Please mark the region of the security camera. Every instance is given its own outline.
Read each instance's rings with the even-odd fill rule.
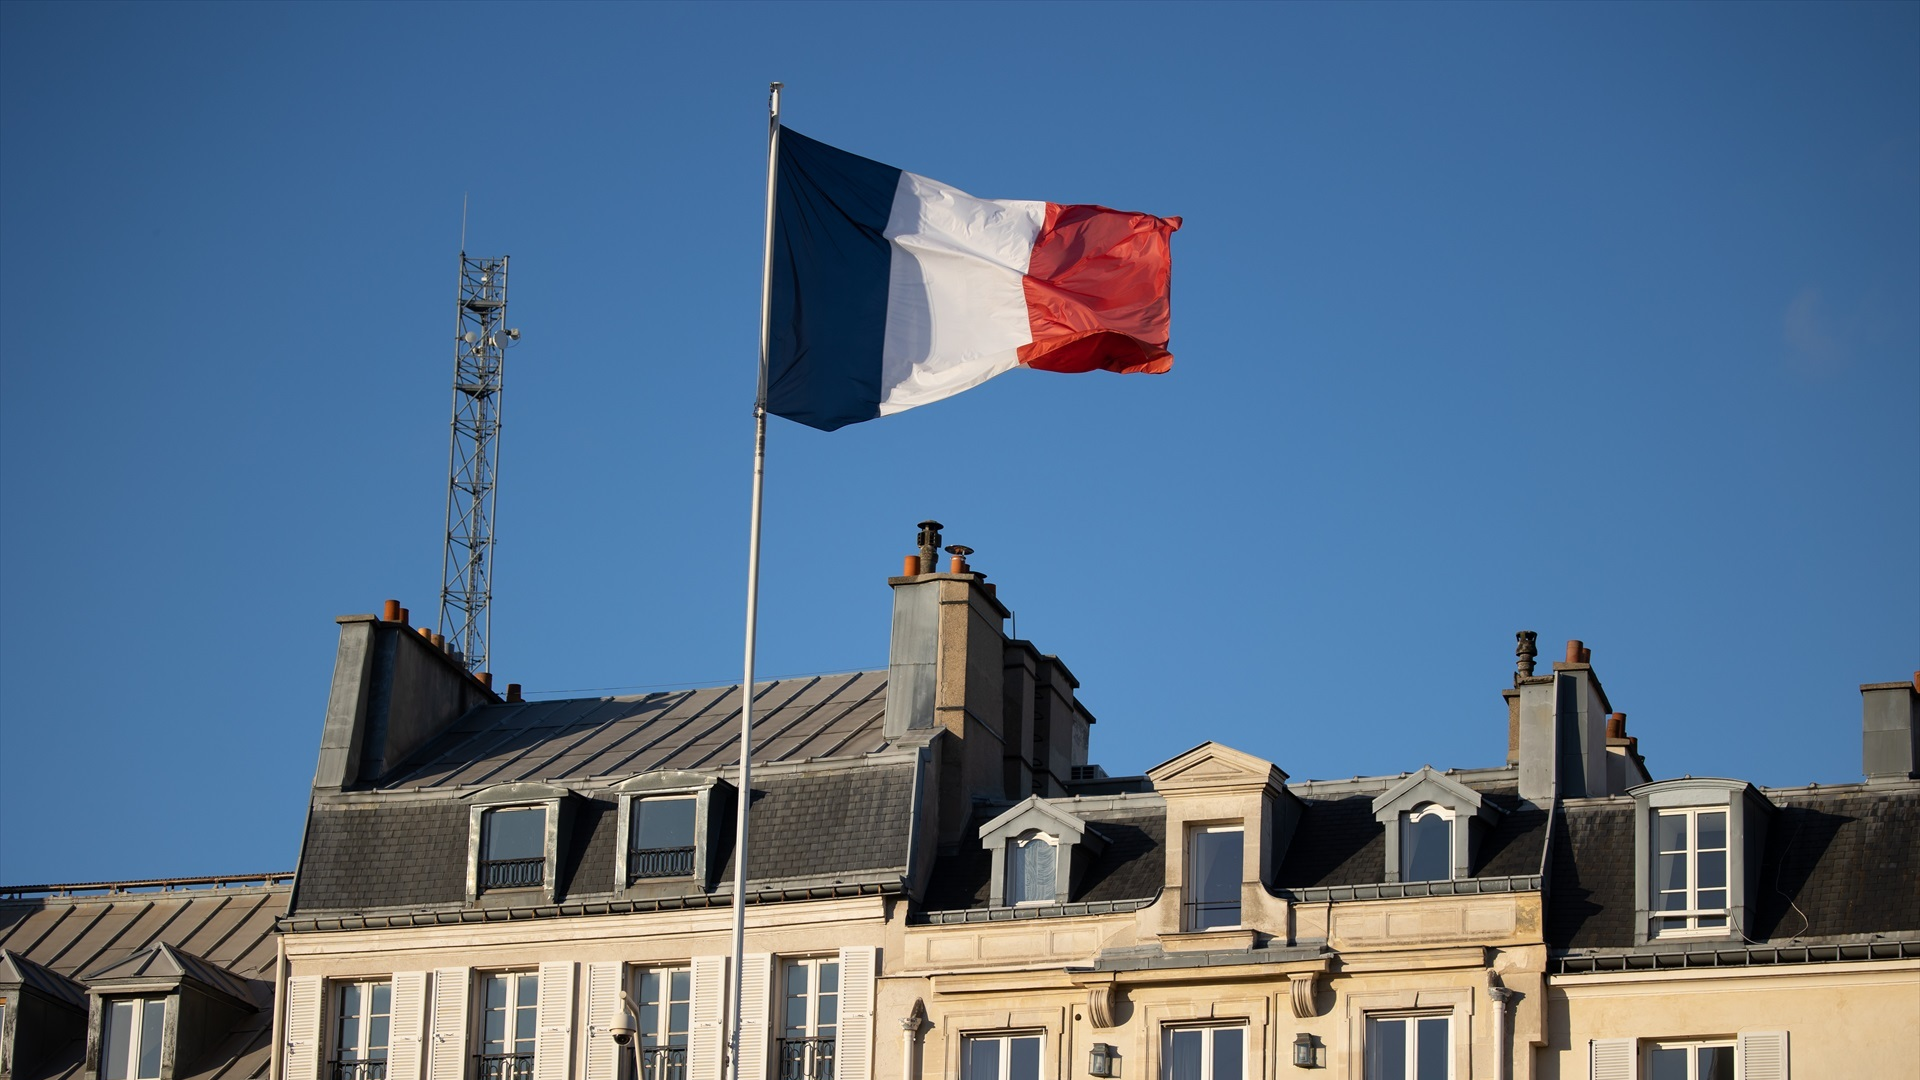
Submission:
[[[635,1029],[627,1018],[623,1016],[613,1022],[609,1029],[609,1033],[616,1044],[622,1046],[627,1045],[632,1039],[635,1033]]]

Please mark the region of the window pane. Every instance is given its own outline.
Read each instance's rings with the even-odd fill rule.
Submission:
[[[537,1005],[538,981],[537,975],[527,974],[517,977],[517,1003],[524,1007],[532,1007]]]
[[[1686,885],[1686,873],[1687,857],[1685,853],[1663,854],[1656,857],[1654,888],[1663,890],[1684,889]]]
[[[490,860],[533,858],[543,857],[545,850],[545,808],[522,808],[487,812],[485,820],[485,850],[482,858]]]
[[[1166,1057],[1167,1069],[1167,1080],[1201,1080],[1202,1050],[1202,1033],[1196,1029],[1174,1029],[1169,1033]]]
[[[1448,1034],[1449,1020],[1444,1017],[1428,1017],[1417,1020],[1416,1043],[1416,1080],[1446,1080],[1448,1073],[1448,1061],[1449,1055]]]
[[[164,999],[150,999],[142,1002],[142,1012],[138,1070],[135,1075],[139,1078],[157,1078],[160,1074],[161,1049],[165,1004]]]
[[[130,1001],[118,1001],[110,1004],[107,1011],[104,1045],[102,1052],[104,1080],[128,1080],[128,1061],[132,1045],[135,1003]]]
[[[1655,910],[1665,911],[1683,910],[1687,909],[1686,894],[1682,891],[1661,892],[1655,899]]]
[[[1723,849],[1727,846],[1726,829],[1727,814],[1723,811],[1699,814],[1697,818],[1697,827],[1698,847],[1703,850],[1712,849]]]
[[[1727,854],[1723,851],[1700,852],[1696,857],[1696,885],[1700,888],[1722,888],[1727,884],[1726,873]]]
[[[1718,916],[1704,917],[1698,918],[1698,926],[1702,928],[1725,928],[1728,924],[1725,916]]]
[[[1656,852],[1668,852],[1683,851],[1687,848],[1686,837],[1687,816],[1683,814],[1658,814],[1655,819]]]
[[[506,1005],[506,976],[495,975],[487,978],[485,990],[485,1003],[488,1010],[502,1008]]]
[[[1368,1040],[1365,1052],[1368,1080],[1406,1080],[1407,1048],[1407,1021],[1400,1019],[1368,1020]]]
[[[694,846],[695,800],[689,799],[643,800],[635,803],[636,816],[633,828],[632,847],[639,849],[681,848]]]
[[[1239,903],[1242,860],[1242,835],[1239,830],[1198,831],[1192,835],[1194,850],[1193,859],[1194,923],[1194,929],[1239,925],[1240,917]]]
[[[1698,895],[1698,907],[1702,910],[1718,910],[1726,908],[1727,894],[1726,889],[1712,889],[1710,890],[1702,890]]]
[[[1452,871],[1450,844],[1451,825],[1445,818],[1433,815],[1408,820],[1403,839],[1407,847],[1404,871],[1406,881],[1437,881],[1450,879]]]
[[[1243,1031],[1237,1028],[1218,1028],[1211,1030],[1213,1046],[1211,1080],[1242,1080],[1243,1060]]]
[[[1697,1080],[1734,1080],[1735,1075],[1734,1062],[1734,1046],[1697,1047],[1698,1063]]]
[[[1008,1080],[1038,1080],[1040,1059],[1041,1041],[1038,1036],[1012,1038],[1010,1043]]]
[[[1055,866],[1055,846],[1037,837],[1009,842],[1009,871],[1014,877],[1009,892],[1010,902],[1052,902],[1055,898],[1056,887]]]
[[[819,993],[824,994],[837,994],[838,988],[838,961],[822,961],[819,965]]]
[[[1687,1073],[1687,1050],[1677,1048],[1656,1048],[1650,1051],[1648,1058],[1648,1080],[1689,1080]]]
[[[964,1043],[967,1059],[963,1064],[963,1080],[999,1080],[999,1059],[1000,1041],[995,1039],[969,1039]]]
[[[379,983],[372,987],[371,1000],[371,1013],[376,1014],[391,1014],[391,983]]]
[[[786,968],[785,983],[784,1037],[795,1038],[804,1036],[807,1019],[806,1010],[809,972],[805,965],[795,964]]]

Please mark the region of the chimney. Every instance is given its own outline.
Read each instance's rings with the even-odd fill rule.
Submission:
[[[1860,686],[1863,702],[1863,771],[1868,781],[1920,778],[1920,742],[1916,742],[1916,730],[1920,728],[1920,672],[1916,672],[1912,682],[1865,684]]]
[[[1542,806],[1549,799],[1613,795],[1626,778],[1611,763],[1606,738],[1608,717],[1612,709],[1591,664],[1591,650],[1578,639],[1567,641],[1565,661],[1553,663],[1551,676],[1516,676],[1518,718],[1511,725],[1517,732],[1520,795]]]

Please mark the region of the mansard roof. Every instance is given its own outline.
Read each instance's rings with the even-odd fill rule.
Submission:
[[[248,982],[219,966],[165,942],[160,941],[105,967],[87,973],[84,977],[88,987],[97,992],[134,992],[177,988],[183,983],[192,982],[207,990],[227,996],[235,1004],[247,1009],[257,1009]]]
[[[48,998],[81,1010],[87,1009],[85,989],[80,984],[9,949],[0,948],[0,985],[30,988]]]

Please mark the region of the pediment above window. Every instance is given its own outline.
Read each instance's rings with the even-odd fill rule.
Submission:
[[[1107,839],[1081,818],[1037,796],[1031,796],[984,824],[979,831],[980,840],[992,861],[989,902],[995,906],[1012,906],[1023,903],[1069,903],[1078,882],[1084,875],[1087,865],[1105,849]]]
[[[1287,775],[1273,763],[1209,740],[1147,771],[1155,790],[1168,797],[1176,797],[1183,794],[1217,794],[1269,789],[1276,794],[1283,789]]]
[[[1481,834],[1497,822],[1504,813],[1476,792],[1427,765],[1402,779],[1371,802],[1374,819],[1383,826],[1385,841],[1384,881],[1393,882],[1421,880],[1458,880],[1472,876]]]

